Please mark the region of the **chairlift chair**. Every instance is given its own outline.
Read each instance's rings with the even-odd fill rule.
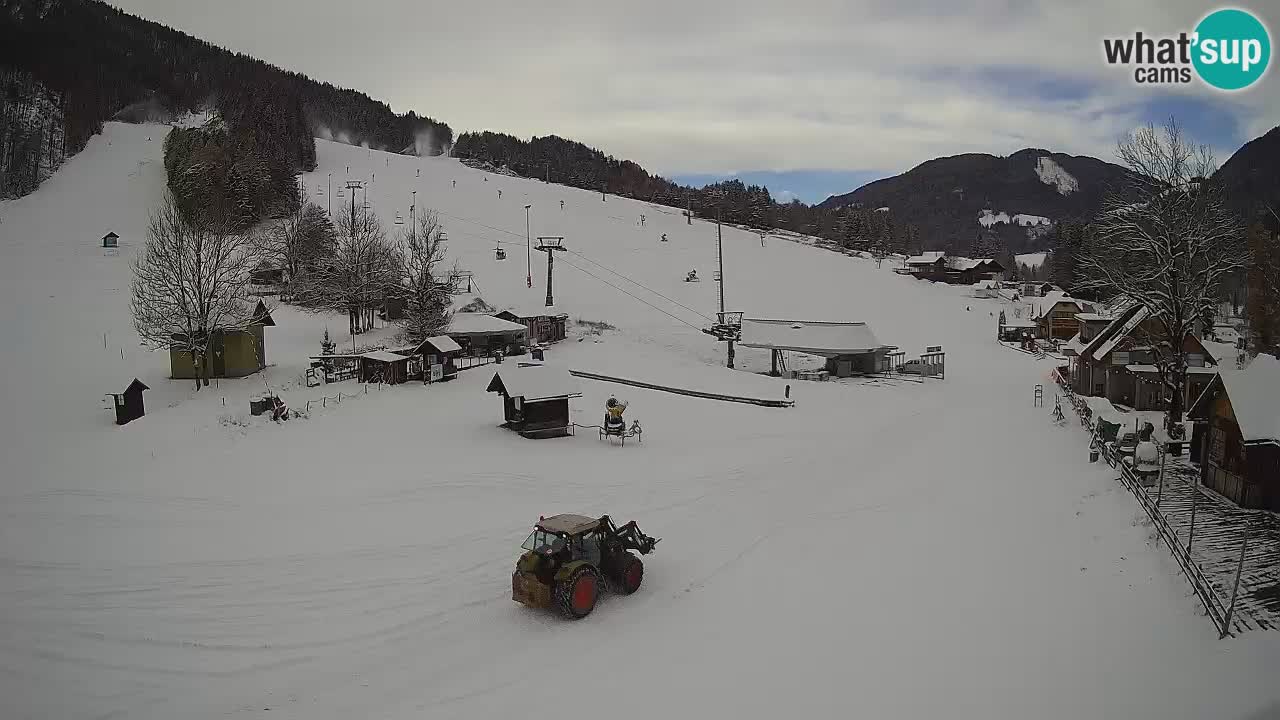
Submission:
[[[496,260],[506,260],[506,250],[500,247],[495,247],[495,252]]]
[[[338,197],[345,197],[345,194],[342,188],[339,188],[336,193],[337,198]]]
[[[397,211],[394,221],[394,224],[399,225],[403,225],[404,221],[403,217],[401,213]]]

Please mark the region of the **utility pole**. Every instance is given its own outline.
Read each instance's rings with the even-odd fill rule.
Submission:
[[[527,255],[527,287],[532,289],[531,270],[531,243],[530,226],[529,213],[531,205],[527,203],[524,207],[526,211],[526,233]],[[548,291],[550,294],[550,287]]]
[[[690,194],[686,191],[686,216],[687,224],[691,225],[692,216],[691,209],[691,199]]]
[[[416,190],[412,192],[411,215],[411,231],[416,238],[417,227],[416,222]]]
[[[328,186],[328,215],[332,217],[332,172],[328,173],[328,178],[327,182]]]
[[[721,223],[721,212],[717,207],[717,234],[718,268],[720,324],[725,322],[725,284],[723,260],[722,232]],[[732,339],[727,339],[727,368],[733,369],[735,353]]]

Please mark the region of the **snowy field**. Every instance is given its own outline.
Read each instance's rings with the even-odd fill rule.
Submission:
[[[608,446],[591,435],[531,442],[499,428],[501,401],[484,391],[491,369],[468,370],[453,384],[377,389],[280,426],[247,414],[247,400],[269,386],[294,407],[355,383],[308,389],[296,382],[327,326],[341,346],[346,322],[279,307],[267,336],[268,372],[195,393],[187,382],[167,380],[167,356],[140,348],[128,320],[129,263],[163,187],[162,127],[111,124],[34,195],[0,205],[0,408],[0,718],[495,718],[581,703],[614,717],[1259,718],[1280,712],[1280,635],[1266,632],[1220,641],[1177,568],[1105,466],[1087,464],[1087,437],[1031,405],[1033,384],[1047,382],[1052,363],[999,347],[993,337],[998,301],[963,297],[967,289],[919,282],[865,260],[726,228],[727,305],[755,317],[867,321],[881,340],[915,354],[936,343],[948,351],[945,381],[792,383],[793,409],[727,404],[584,381],[577,422],[596,423],[604,399],[615,390],[645,427],[643,445]],[[545,294],[545,259],[535,252],[526,288],[525,203],[533,235],[563,235],[569,249],[556,258],[555,300],[571,317],[613,323],[619,330],[573,337],[549,350],[549,363],[713,391],[780,397],[786,381],[723,368],[723,348],[699,331],[715,308],[715,227],[660,206],[468,169],[452,159],[399,157],[319,140],[319,168],[305,177],[307,189],[370,178],[369,202],[391,230],[416,189],[418,205],[440,211],[455,256],[494,306],[538,304]],[[663,539],[635,596],[606,596],[591,617],[574,624],[511,602],[510,572],[532,521],[557,512],[609,513]],[[147,417],[117,429],[102,398],[137,376],[149,385]],[[118,256],[105,255],[98,239],[110,229],[122,236]],[[768,354],[741,349],[739,365],[762,371]],[[704,282],[680,281],[694,267]]]

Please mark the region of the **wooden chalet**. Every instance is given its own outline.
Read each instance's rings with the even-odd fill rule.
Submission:
[[[109,232],[102,237],[103,248],[117,248],[119,237],[115,232]]]
[[[201,362],[207,365],[209,378],[231,378],[242,377],[258,372],[267,366],[264,328],[276,326],[273,318],[263,302],[258,301],[249,314],[249,321],[243,329],[231,330],[215,330],[210,334],[207,350]],[[175,334],[172,339],[176,342],[170,347],[171,377],[175,379],[193,379],[199,376],[191,352],[180,347],[185,340],[183,336]]]
[[[543,366],[505,368],[496,372],[487,388],[487,392],[496,392],[503,397],[504,421],[502,426],[517,432],[523,437],[536,439],[565,436],[572,433],[569,399],[582,396],[573,378],[567,371]]]
[[[1058,340],[1070,340],[1078,331],[1079,322],[1075,316],[1083,312],[1092,311],[1092,306],[1085,302],[1072,298],[1065,293],[1053,292],[1033,303],[1032,318],[1036,324],[1036,337],[1043,339]]]
[[[567,335],[567,326],[568,314],[558,311],[552,307],[526,309],[520,308],[509,309],[495,314],[497,318],[525,326],[527,332],[526,336],[531,343],[548,343],[564,340]]]
[[[1196,423],[1192,438],[1192,460],[1199,460],[1201,483],[1245,508],[1262,508],[1280,512],[1280,360],[1268,355],[1259,355],[1243,370],[1225,370],[1216,376],[1192,406],[1189,414]]]
[[[453,315],[446,334],[458,344],[465,355],[488,355],[498,352],[508,355],[518,355],[524,353],[527,344],[528,330],[524,325],[481,313],[468,313],[458,312]]]
[[[897,348],[881,343],[865,322],[834,322],[743,318],[741,328],[741,346],[770,350],[772,359],[771,375],[780,375],[781,354],[786,351],[797,352],[826,358],[826,370],[831,376],[840,377],[889,371],[889,353]]]
[[[1157,331],[1156,321],[1144,307],[1134,305],[1120,313],[1079,349],[1071,375],[1072,388],[1078,394],[1105,398],[1114,404],[1123,405],[1139,410],[1163,410],[1167,404],[1166,391],[1155,363],[1158,354],[1151,342]],[[1189,407],[1201,394],[1217,371],[1214,360],[1196,336],[1188,336],[1184,346],[1189,362],[1183,407]]]

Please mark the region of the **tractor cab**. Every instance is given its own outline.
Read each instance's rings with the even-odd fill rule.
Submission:
[[[607,583],[622,594],[631,594],[639,588],[643,575],[643,564],[631,551],[649,554],[659,540],[643,534],[633,521],[618,528],[607,515],[595,518],[570,513],[540,519],[521,547],[526,551],[519,559],[512,577],[513,600],[531,607],[543,608],[555,605],[567,616],[574,619],[585,617],[594,608],[599,588]]]

